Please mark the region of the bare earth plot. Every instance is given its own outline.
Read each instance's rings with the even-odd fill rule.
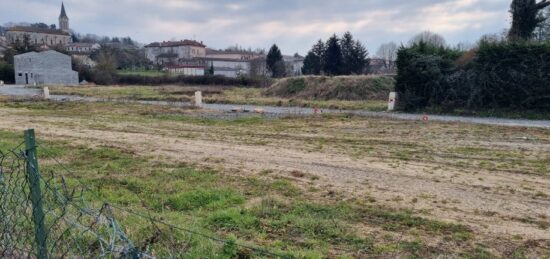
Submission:
[[[134,106],[126,109],[121,105],[97,104],[90,103],[57,107],[49,110],[15,105],[0,106],[0,130],[19,131],[31,127],[36,129],[42,138],[70,141],[71,145],[110,146],[122,147],[136,153],[160,161],[184,162],[241,175],[250,175],[289,179],[318,202],[333,202],[343,200],[356,200],[397,209],[406,209],[421,217],[466,225],[475,233],[474,242],[482,243],[495,255],[508,256],[510,244],[522,246],[539,256],[548,256],[550,233],[550,130],[516,127],[487,126],[456,123],[403,121],[380,118],[367,118],[336,116],[264,120],[260,119],[228,124],[187,119],[200,111],[179,110],[175,108],[156,111],[154,107]],[[424,235],[423,241],[437,246],[438,239]],[[359,231],[374,231],[367,227]]]

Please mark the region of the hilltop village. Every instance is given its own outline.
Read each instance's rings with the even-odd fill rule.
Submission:
[[[40,51],[53,50],[69,55],[86,65],[92,67],[97,64],[91,57],[103,47],[119,49],[134,53],[142,58],[146,58],[146,66],[157,68],[175,75],[196,76],[203,76],[208,73],[231,78],[250,75],[252,73],[267,73],[266,62],[266,52],[259,50],[255,51],[238,48],[231,48],[220,50],[209,48],[204,42],[186,39],[182,40],[162,41],[149,43],[145,45],[139,44],[127,38],[125,42],[120,42],[118,38],[114,38],[109,42],[87,38],[80,38],[70,28],[69,18],[63,2],[58,20],[58,25],[35,24],[24,26],[18,25],[6,28],[0,39],[0,56],[3,56],[5,51],[20,45],[33,45]],[[294,76],[301,75],[304,58],[297,54],[294,55],[282,55],[288,76]],[[44,60],[50,60],[50,55],[42,55]],[[18,82],[27,82],[29,81],[19,78]],[[20,77],[24,77],[23,73]]]

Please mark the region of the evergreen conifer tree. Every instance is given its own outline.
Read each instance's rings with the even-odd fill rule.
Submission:
[[[341,46],[338,38],[335,34],[331,37],[330,37],[326,44],[326,48],[323,57],[323,70],[325,74],[333,76],[340,75],[342,74],[343,66],[344,65]]]
[[[285,67],[283,59],[283,57],[280,50],[276,44],[274,44],[269,51],[266,60],[268,69],[272,74],[272,76],[276,78],[285,76]]]

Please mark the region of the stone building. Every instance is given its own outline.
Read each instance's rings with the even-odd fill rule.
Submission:
[[[189,65],[202,65],[194,62],[196,58],[204,58],[206,55],[206,46],[199,42],[192,40],[183,40],[181,41],[175,41],[155,42],[145,46],[146,52],[146,57],[155,64],[162,65],[180,65],[184,64]]]
[[[59,29],[42,28],[21,26],[12,27],[7,30],[6,35],[7,40],[10,44],[14,44],[28,40],[30,44],[38,45],[53,46],[61,45],[62,46],[72,42],[72,39],[69,28],[69,19],[66,13],[63,2],[62,4],[61,11],[59,18]]]
[[[72,54],[81,55],[88,55],[95,51],[100,49],[101,45],[97,43],[70,43],[65,45],[65,50]]]
[[[55,51],[49,50],[50,51],[38,52],[31,52],[14,56],[14,67],[16,84],[23,85],[31,85],[35,84],[40,85],[78,85],[78,73],[72,70],[72,64],[71,57]]]

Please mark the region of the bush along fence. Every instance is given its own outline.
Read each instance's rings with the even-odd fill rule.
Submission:
[[[183,228],[157,219],[151,215],[126,209],[103,200],[76,178],[67,179],[53,172],[44,173],[40,171],[38,154],[47,154],[48,160],[70,173],[46,148],[35,140],[34,129],[25,131],[23,143],[10,150],[0,150],[0,258],[165,258],[198,257],[229,258],[234,257],[289,258],[287,255],[275,253],[256,247],[238,243],[234,240],[229,240],[205,234],[197,230]],[[132,223],[132,228],[124,228],[116,218]]]

